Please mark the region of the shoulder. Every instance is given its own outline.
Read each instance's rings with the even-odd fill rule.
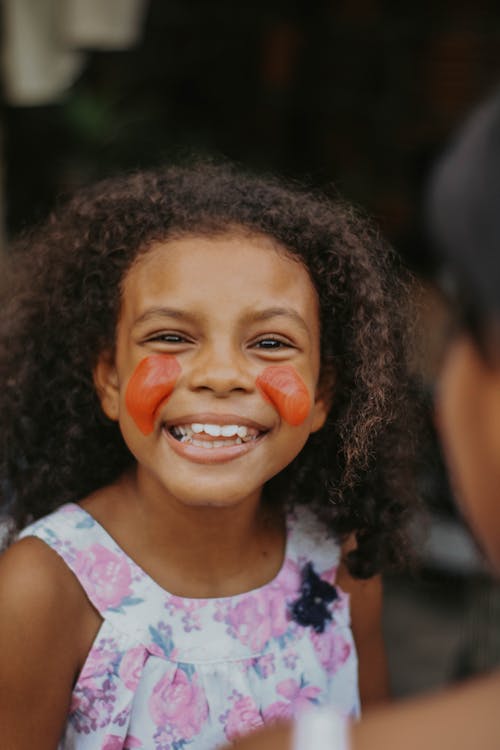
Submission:
[[[52,648],[65,648],[69,660],[74,659],[74,667],[77,671],[82,658],[89,646],[99,620],[78,581],[59,555],[38,538],[28,537],[15,543],[0,556],[0,642],[4,642],[3,637],[20,642],[29,639],[23,646],[24,653],[28,647],[33,653],[38,649],[51,653]]]
[[[66,542],[71,540],[78,528],[83,525],[84,513],[78,504],[73,503],[69,503],[59,507],[59,508],[49,514],[39,518],[23,529],[22,529],[18,536],[18,540],[33,536],[43,540],[51,547],[55,547],[59,541]]]
[[[37,620],[56,626],[61,617],[82,611],[85,601],[84,593],[75,577],[58,554],[37,537],[27,537],[15,543],[0,556],[0,611],[5,612],[4,606],[13,614],[29,614],[32,624]]]
[[[382,612],[383,594],[382,579],[380,575],[376,575],[368,579],[359,579],[352,577],[343,561],[339,567],[337,574],[337,582],[340,589],[349,594],[351,623],[352,630],[355,641],[359,664],[359,685],[360,695],[363,707],[386,700],[389,694],[389,682],[386,655],[382,627]],[[352,536],[343,545],[342,552],[344,557],[355,545],[355,541]]]
[[[55,591],[54,578],[59,582],[61,578],[65,578],[70,574],[67,567],[59,557],[50,547],[35,536],[26,536],[8,547],[0,556],[0,582],[2,589],[12,587],[22,591],[28,588],[35,596],[41,584],[44,593],[51,588]]]
[[[369,631],[373,628],[379,628],[382,611],[383,589],[381,575],[376,575],[367,579],[355,578],[350,574],[343,559],[338,567],[336,582],[340,588],[350,596],[350,607],[353,629],[360,631]],[[357,545],[353,537],[349,537],[343,544],[341,550],[342,558]]]
[[[0,723],[2,727],[2,738],[9,747],[24,748],[33,747],[33,737],[38,737],[36,744],[43,748],[55,747],[66,719],[74,680],[81,666],[84,650],[89,648],[90,623],[88,606],[77,581],[56,553],[38,539],[29,537],[14,544],[0,556],[0,656]]]

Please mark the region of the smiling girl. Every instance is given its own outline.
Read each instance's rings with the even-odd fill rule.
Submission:
[[[387,697],[387,680],[380,626],[381,592],[379,572],[405,555],[404,520],[411,502],[407,391],[399,307],[405,290],[392,269],[390,253],[371,226],[346,205],[279,182],[245,175],[230,166],[199,164],[119,177],[83,191],[15,247],[0,336],[2,379],[0,399],[3,435],[0,479],[13,529],[26,528],[0,559],[0,642],[0,721],[3,742],[17,750],[73,748],[180,750],[186,746],[208,750],[266,723],[290,716],[306,704],[330,704],[346,715],[358,715],[361,706]]]

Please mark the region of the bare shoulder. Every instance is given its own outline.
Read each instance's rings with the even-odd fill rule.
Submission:
[[[0,680],[0,722],[7,745],[21,749],[32,747],[35,737],[38,748],[52,748],[56,746],[67,714],[74,680],[89,649],[99,621],[77,580],[57,554],[37,538],[25,538],[14,544],[0,556]],[[40,737],[47,737],[47,744],[38,742]]]
[[[383,589],[381,575],[376,575],[368,579],[358,579],[351,576],[345,564],[341,563],[337,575],[337,582],[340,588],[349,594],[352,630],[356,645],[359,662],[359,688],[363,708],[371,704],[379,703],[387,699],[389,694],[389,682],[386,656],[382,628]],[[342,548],[343,558],[355,545],[354,539],[348,539]]]
[[[6,595],[16,592],[21,601],[24,592],[31,594],[42,601],[48,595],[55,595],[60,584],[66,579],[70,584],[71,573],[59,556],[44,543],[36,537],[27,537],[16,542],[0,555],[0,591]]]
[[[11,627],[15,619],[20,633],[29,628],[33,637],[48,636],[52,633],[60,636],[63,630],[71,630],[71,636],[76,642],[79,637],[85,639],[85,629],[88,621],[95,617],[99,620],[77,579],[58,554],[36,537],[27,537],[10,546],[0,557],[0,623],[2,627]],[[72,627],[68,628],[70,621],[74,623]]]
[[[345,563],[341,562],[337,572],[336,581],[341,589],[350,595],[351,615],[353,622],[353,627],[358,630],[379,626],[382,610],[383,589],[381,575],[376,575],[367,579],[354,578],[349,572]],[[350,551],[355,548],[355,538],[349,538],[342,547],[342,559]]]

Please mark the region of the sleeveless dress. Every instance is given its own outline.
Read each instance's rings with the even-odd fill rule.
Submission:
[[[212,750],[270,721],[290,717],[309,704],[331,704],[344,715],[359,716],[356,651],[350,627],[348,595],[331,585],[340,556],[339,546],[309,510],[299,507],[288,516],[285,560],[276,577],[261,588],[227,598],[191,599],[171,595],[146,574],[87,512],[76,504],[68,504],[24,529],[20,536],[36,536],[57,552],[75,575],[103,621],[73,690],[69,716],[59,750]]]

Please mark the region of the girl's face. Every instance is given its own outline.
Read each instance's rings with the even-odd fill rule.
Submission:
[[[303,447],[310,433],[324,425],[328,406],[318,387],[320,363],[318,298],[306,269],[265,237],[231,234],[211,238],[189,236],[155,245],[135,263],[124,280],[122,306],[117,329],[116,353],[113,361],[102,354],[94,375],[105,413],[119,422],[125,441],[138,462],[138,476],[156,491],[178,502],[193,506],[225,506],[237,504],[248,498],[258,500],[263,484],[287,466]]]
[[[439,386],[437,404],[437,419],[453,487],[464,514],[477,538],[496,570],[500,575],[500,370],[491,368],[483,359],[470,339],[464,335],[452,344],[443,365]]]

